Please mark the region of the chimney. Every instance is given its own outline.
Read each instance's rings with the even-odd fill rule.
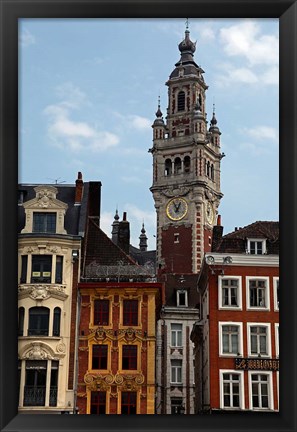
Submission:
[[[127,220],[127,214],[125,211],[123,214],[123,220],[119,222],[118,229],[118,246],[128,255],[129,255],[130,241],[130,225],[128,221]]]
[[[221,226],[221,215],[218,215],[217,222],[217,226],[216,224],[213,228],[212,243],[211,251],[214,252],[219,245],[220,243],[220,241],[223,235],[223,226]]]
[[[80,172],[78,172],[78,176],[76,181],[75,196],[75,204],[81,204],[83,192],[83,186],[82,173]]]
[[[89,183],[89,194],[88,211],[88,215],[94,219],[99,226],[100,226],[100,218],[101,196],[101,185],[102,185],[100,181],[92,181],[90,182]]]

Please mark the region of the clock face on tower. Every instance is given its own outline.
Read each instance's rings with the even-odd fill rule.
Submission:
[[[176,221],[183,219],[186,215],[188,211],[188,205],[187,201],[183,198],[177,197],[179,198],[174,198],[169,201],[166,207],[166,213],[169,219]]]
[[[206,208],[205,212],[206,222],[209,224],[213,224],[214,222],[214,210],[212,205],[208,202],[206,205],[205,210]]]

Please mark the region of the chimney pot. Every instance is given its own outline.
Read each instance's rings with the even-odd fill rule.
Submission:
[[[127,212],[123,212],[123,221],[126,221],[127,219]]]

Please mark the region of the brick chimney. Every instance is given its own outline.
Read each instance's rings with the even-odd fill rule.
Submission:
[[[130,224],[127,220],[127,214],[125,211],[123,214],[123,220],[119,222],[118,229],[118,245],[128,256],[129,254],[130,240]]]
[[[212,240],[212,244],[211,251],[214,252],[215,252],[220,243],[220,241],[223,235],[223,226],[221,226],[221,215],[218,215],[217,222],[217,226],[216,224],[213,228]]]
[[[80,172],[78,172],[78,176],[76,181],[75,196],[75,204],[81,204],[82,200],[83,190],[83,186],[82,173]]]

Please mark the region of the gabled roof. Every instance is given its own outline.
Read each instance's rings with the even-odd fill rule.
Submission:
[[[213,251],[215,252],[240,253],[245,253],[247,246],[247,239],[266,239],[266,244],[267,254],[279,254],[279,222],[269,221],[258,221],[251,224],[227,234],[217,241],[217,243]]]

